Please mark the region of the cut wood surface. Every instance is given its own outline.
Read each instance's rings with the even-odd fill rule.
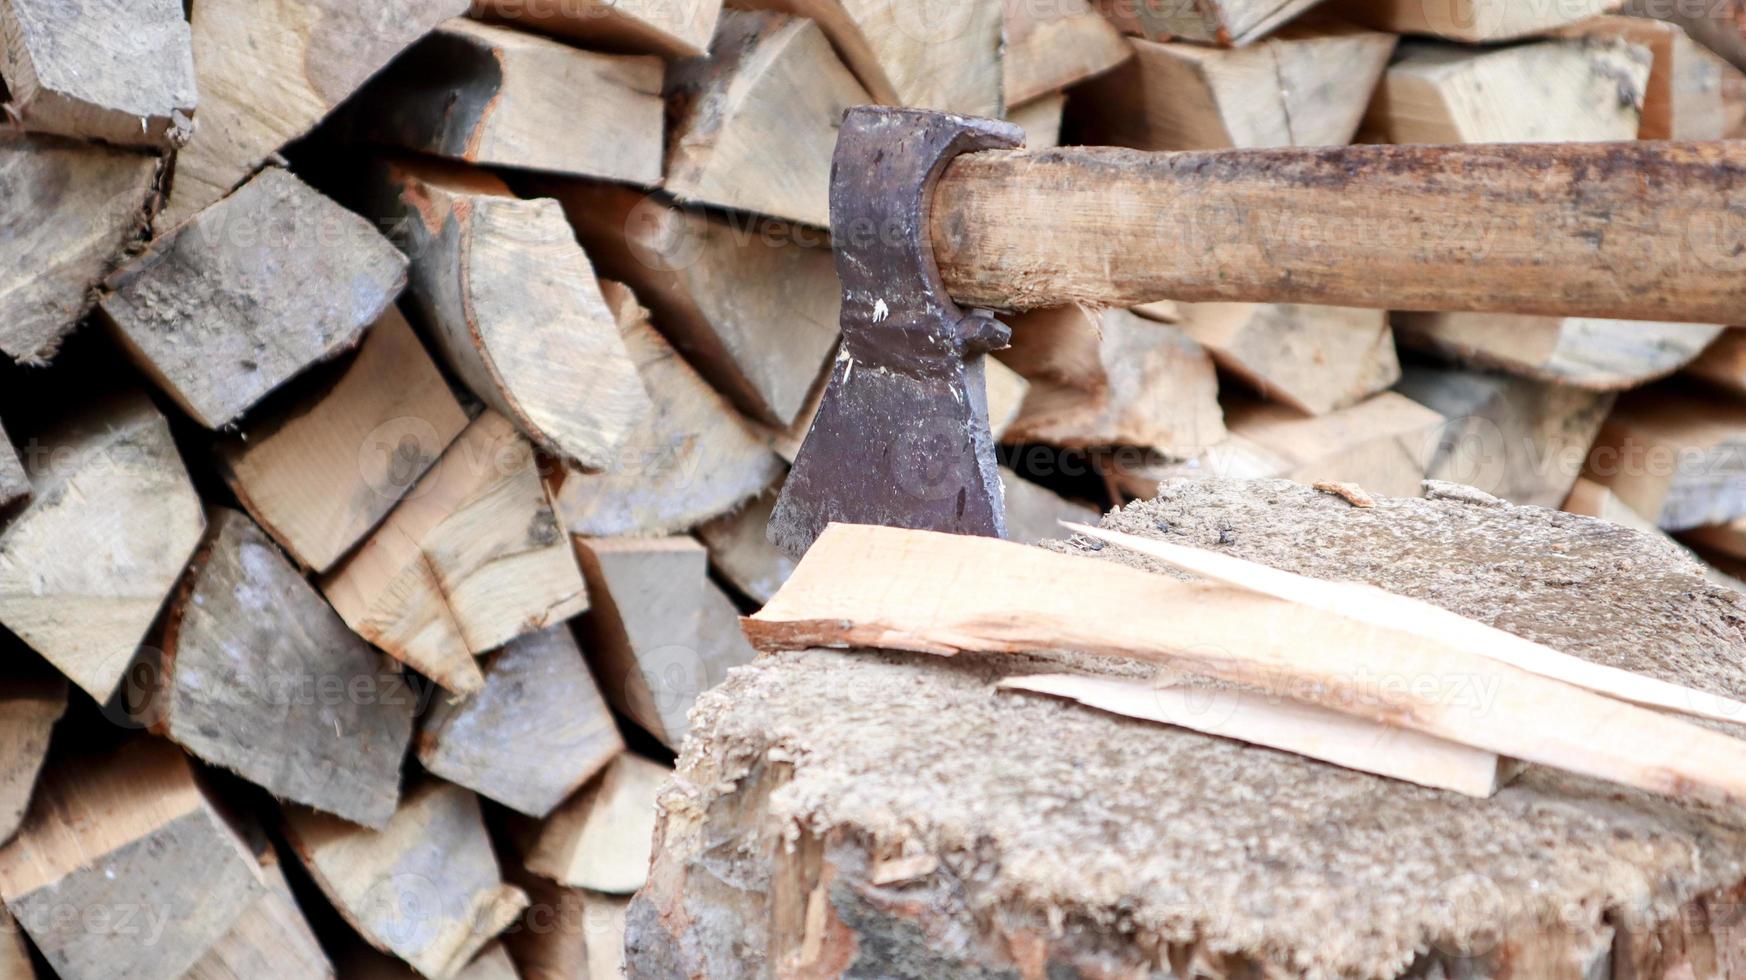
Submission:
[[[1738,76],[1738,70],[1691,38],[1685,30],[1674,24],[1642,17],[1604,15],[1569,26],[1557,32],[1559,36],[1579,38],[1611,38],[1648,48],[1654,59],[1645,90],[1638,139],[1716,140],[1726,137],[1725,79],[1731,74]]]
[[[874,101],[836,57],[819,26],[808,20],[760,11],[727,10],[722,15],[709,57],[678,61],[669,68],[666,79],[670,123],[663,189],[681,200],[776,217],[824,228],[829,226],[829,177],[838,124],[847,108]]]
[[[427,770],[524,814],[542,818],[623,750],[623,740],[568,625],[560,625],[518,638],[489,656],[483,668],[485,686],[464,701],[438,700],[422,723],[418,745],[418,758]]]
[[[406,260],[365,219],[337,205],[285,170],[272,167],[224,200],[156,242],[152,250],[116,271],[108,280],[101,306],[121,345],[146,373],[198,422],[213,429],[227,425],[270,392],[311,365],[351,348],[406,284]]]
[[[752,426],[686,362],[655,329],[629,289],[615,282],[602,282],[602,290],[617,318],[618,330],[656,407],[631,433],[611,467],[597,475],[566,468],[558,475],[554,494],[564,527],[573,534],[592,536],[673,534],[728,512],[767,487],[781,473],[781,461]]]
[[[1192,4],[1133,2],[1129,0],[1099,0],[1107,14],[1124,30],[1156,40],[1178,38],[1227,46],[1247,44],[1260,38],[1315,5],[1318,0],[1206,0]]]
[[[362,7],[347,0],[283,0],[264,6],[255,0],[203,0],[192,13],[193,48],[200,101],[196,136],[177,154],[174,183],[159,226],[167,229],[223,197],[280,148],[303,135],[400,52],[444,20],[466,13],[469,0],[391,0]]]
[[[655,824],[657,790],[671,774],[669,767],[629,752],[622,752],[592,781],[541,824],[520,828],[527,869],[564,886],[627,896],[644,886],[649,864],[649,847]]]
[[[1132,52],[1110,20],[1095,10],[1089,0],[1063,0],[1057,3],[1040,4],[1027,0],[1005,0],[1001,58],[1003,98],[1009,109],[1058,91],[1114,67],[1132,56]],[[1037,149],[1036,142],[1027,141],[1027,145]]]
[[[142,738],[107,756],[58,759],[50,765],[31,812],[17,838],[0,853],[0,895],[58,976],[71,980],[173,980],[184,975],[232,926],[265,887],[257,861],[204,794],[182,752],[162,741]]]
[[[1032,544],[1045,540],[1064,537],[1061,521],[1087,522],[1095,520],[1099,513],[1095,508],[1071,501],[1040,485],[1025,479],[1003,466],[1001,473],[1004,491],[1003,498],[1006,511],[1006,521],[1009,540]]]
[[[1624,503],[1666,531],[1679,531],[1731,522],[1746,515],[1746,404],[1730,399],[1705,398],[1699,393],[1668,387],[1654,387],[1625,394],[1607,418],[1587,458],[1587,475],[1613,491]]]
[[[1154,150],[1333,145],[1351,142],[1396,43],[1395,36],[1332,21],[1293,26],[1250,47],[1228,50],[1189,43],[1132,42],[1135,59],[1075,92],[1075,124],[1084,141]]]
[[[1026,146],[1032,149],[1047,149],[1059,146],[1067,99],[1064,94],[1055,94],[1041,97],[1008,111],[1006,119],[1024,129]]]
[[[12,115],[26,129],[124,145],[167,147],[184,143],[193,125],[196,97],[190,30],[179,0],[106,0],[93,4],[68,4],[58,0],[5,0],[0,3],[0,77],[4,77]]]
[[[0,975],[10,980],[39,980],[23,931],[4,906],[0,904]]]
[[[660,330],[710,382],[750,417],[773,426],[794,422],[833,351],[839,334],[841,292],[826,234],[771,219],[752,225],[743,219],[678,208],[657,197],[618,185],[556,180],[527,181],[529,190],[558,200],[599,275],[629,284]]]
[[[700,525],[695,533],[708,549],[711,566],[738,591],[758,604],[766,603],[791,573],[795,562],[768,541],[767,529],[780,489],[779,483],[736,511]],[[1009,492],[1008,500],[1009,526],[1012,522],[1013,501]]]
[[[323,814],[295,806],[285,808],[285,829],[292,846],[320,889],[352,927],[374,947],[402,959],[431,980],[451,980],[527,906],[527,895],[504,881],[475,796],[466,789],[430,779],[409,791],[392,820],[380,831],[359,828]]]
[[[1725,391],[1746,396],[1746,330],[1727,329],[1686,367],[1684,373],[1703,380]]]
[[[227,509],[214,509],[205,542],[168,615],[163,642],[163,672],[149,715],[153,728],[208,763],[232,771],[281,798],[316,808],[379,829],[395,813],[403,764],[419,699],[396,665],[358,638],[246,515]]]
[[[532,446],[502,417],[488,411],[473,422],[364,544],[321,579],[322,590],[341,616],[361,636],[457,695],[479,691],[485,680],[474,658],[520,636],[566,620],[587,608],[588,599],[574,555],[541,480]]]
[[[323,573],[373,529],[436,461],[469,421],[442,375],[397,307],[390,306],[367,332],[356,355],[314,390],[288,393],[249,416],[234,435],[219,442],[217,451],[227,483],[253,518],[303,567]]]
[[[833,524],[815,544],[776,598],[745,623],[749,638],[763,650],[861,646],[948,655],[963,651],[1010,653],[1062,649],[1162,663],[1231,682],[1259,684],[1309,703],[1498,753],[1674,797],[1746,800],[1746,782],[1726,768],[1746,761],[1746,742],[1493,660],[1462,637],[1427,637],[1226,585],[1186,583],[1136,570],[1110,567],[1007,542],[897,529]],[[1496,694],[1484,707],[1459,703],[1441,683],[1405,693],[1359,681],[1367,672],[1434,678],[1482,678]],[[1157,623],[1170,621],[1167,641]]]
[[[0,845],[10,840],[19,828],[29,806],[38,777],[49,749],[51,732],[66,710],[68,701],[68,685],[61,675],[20,651],[8,650],[6,663],[0,669],[4,693],[0,695],[0,778]],[[0,967],[0,977],[8,974]]]
[[[1320,306],[1215,303],[1178,306],[1178,329],[1208,350],[1219,367],[1241,379],[1269,400],[1281,402],[1308,414],[1322,414],[1352,405],[1390,387],[1400,376],[1400,366],[1387,315],[1381,311]]]
[[[465,19],[450,20],[404,55],[363,93],[350,121],[369,137],[410,150],[473,163],[605,178],[651,186],[660,183],[663,151],[662,61],[654,56],[617,55],[585,51],[551,39]]]
[[[0,253],[0,352],[15,360],[40,365],[52,358],[63,339],[95,304],[96,288],[122,258],[124,246],[144,234],[150,218],[160,161],[148,155],[94,145],[82,145],[50,137],[0,137],[0,182],[8,191],[0,200],[0,228],[5,228],[9,243]]]
[[[520,928],[511,930],[504,939],[519,969],[521,980],[573,980],[577,978],[618,977],[624,974],[627,898],[578,889],[569,889],[524,870],[512,878],[533,898]]]
[[[420,980],[423,975],[408,966],[402,961],[359,944],[345,951],[340,958],[343,975],[347,980]],[[499,941],[493,941],[450,977],[450,980],[526,980],[517,971],[503,943]]]
[[[1746,301],[1746,277],[1731,274],[1746,262],[1728,217],[1746,179],[1746,148],[1731,144],[1642,143],[1545,146],[1375,146],[1137,155],[1132,150],[1083,148],[1041,152],[991,151],[961,156],[948,166],[934,190],[931,241],[945,284],[959,303],[1011,310],[1084,303],[1130,306],[1163,298],[1307,303],[1436,311],[1450,309],[1728,324]]]
[[[205,529],[202,507],[175,446],[168,423],[141,393],[109,397],[43,434],[26,461],[33,493],[29,501],[0,525],[0,622],[101,704],[114,691]]]
[[[1396,335],[1402,344],[1476,365],[1550,382],[1603,391],[1633,387],[1672,373],[1694,360],[1725,328],[1713,325],[1466,313],[1395,314]]]
[[[0,427],[0,509],[29,495],[30,491],[29,479],[15,449],[7,437],[4,429]]]
[[[473,0],[474,16],[501,21],[581,43],[582,47],[654,53],[671,57],[692,57],[705,55],[720,12],[722,0],[688,0],[676,3],[671,0],[567,0],[554,4],[531,4],[518,0]]]
[[[305,980],[330,980],[335,977],[334,969],[300,909],[275,852],[269,845],[257,855],[266,887],[243,911],[228,932],[185,974],[182,980],[283,980],[290,977]]]
[[[1554,3],[1522,2],[1499,2],[1495,0],[1338,0],[1331,8],[1343,15],[1395,33],[1431,35],[1469,43],[1494,43],[1546,32],[1619,8],[1625,0],[1564,0]]]
[[[513,422],[543,449],[592,471],[609,466],[635,425],[649,412],[649,401],[602,296],[591,264],[577,243],[557,203],[549,199],[519,200],[498,177],[461,167],[406,160],[381,165],[376,172],[379,212],[403,223],[405,250],[412,260],[410,293],[443,360],[477,397]]]
[[[1719,4],[1693,7],[1677,4],[1670,5],[1658,0],[1627,0],[1619,9],[1621,13],[1639,17],[1655,18],[1666,21],[1685,30],[1691,38],[1741,69],[1746,69],[1746,30],[1742,29],[1739,18],[1745,7],[1740,0],[1724,0]]]

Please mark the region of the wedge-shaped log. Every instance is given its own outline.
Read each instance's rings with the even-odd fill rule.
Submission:
[[[721,7],[721,0],[689,0],[680,4],[665,0],[563,0],[548,4],[530,4],[517,0],[473,0],[473,15],[580,42],[582,47],[645,52],[678,58],[706,55]]]
[[[168,614],[163,643],[163,673],[149,713],[153,728],[207,762],[233,772],[281,797],[378,829],[395,813],[402,767],[419,701],[396,665],[358,638],[246,515],[219,508],[211,514],[208,536]]]
[[[795,562],[768,541],[767,530],[780,488],[780,481],[738,510],[699,526],[695,533],[708,549],[711,566],[738,591],[759,604],[767,602],[791,573]],[[1012,498],[1008,495],[1008,519],[1011,524]]]
[[[3,428],[0,428],[0,509],[27,496],[30,491],[29,480],[16,451],[7,437]]]
[[[475,657],[521,636],[563,621],[587,608],[587,596],[573,550],[562,531],[539,474],[533,447],[502,417],[488,410],[471,424],[362,546],[321,579],[322,590],[341,616],[359,635],[454,693],[469,694],[482,688],[484,679]]]
[[[271,400],[217,446],[224,477],[246,510],[300,565],[319,573],[327,570],[376,526],[432,465],[469,421],[439,370],[397,308],[390,306],[367,332],[356,355],[317,385]]]
[[[1573,317],[1535,317],[1500,314],[1445,313],[1395,315],[1393,319],[1401,343],[1483,367],[1492,368],[1544,381],[1603,391],[1635,387],[1674,372],[1695,359],[1725,328],[1714,325],[1628,321]]]
[[[596,536],[673,534],[728,512],[769,485],[781,473],[781,461],[761,437],[650,325],[647,315],[628,288],[614,282],[602,282],[602,290],[617,319],[618,329],[655,408],[630,434],[612,465],[599,475],[566,468],[556,475],[554,495],[565,528],[573,534]]]
[[[243,911],[228,932],[185,974],[183,980],[276,980],[293,977],[311,980],[330,980],[335,977],[334,969],[298,905],[275,850],[263,841],[255,853],[266,887]]]
[[[524,980],[570,980],[574,978],[617,977],[624,973],[627,898],[578,889],[568,889],[525,871],[512,877],[533,898],[520,929],[511,930],[504,940]]]
[[[112,694],[202,536],[204,521],[201,505],[177,452],[167,422],[142,394],[127,394],[103,401],[45,433],[26,460],[33,496],[0,527],[0,622],[101,704]]]
[[[1005,0],[1001,56],[1003,101],[1010,107],[1028,103],[1108,70],[1131,57],[1132,53],[1109,19],[1097,12],[1088,0],[1063,0],[1059,3],[1037,4],[1024,0]]]
[[[1432,35],[1466,43],[1494,43],[1546,32],[1619,8],[1624,0],[1565,0],[1555,3],[1503,3],[1487,0],[1339,0],[1332,8],[1345,16],[1394,33]]]
[[[1259,39],[1309,9],[1318,0],[1209,0],[1188,4],[1125,0],[1099,0],[1105,11],[1122,30],[1156,40],[1180,39],[1226,46],[1247,44]]]
[[[359,944],[345,951],[340,958],[343,975],[347,980],[420,980],[423,975],[399,960]],[[469,962],[452,975],[451,980],[527,980],[518,973],[502,942],[494,941],[485,947]]]
[[[101,306],[120,343],[145,372],[200,424],[214,429],[227,425],[273,390],[308,367],[352,347],[406,284],[406,261],[367,220],[340,207],[286,171],[274,167],[157,242],[152,250],[113,273]]]
[[[382,164],[376,170],[378,212],[402,224],[405,250],[412,260],[410,292],[444,361],[478,398],[512,421],[543,449],[593,471],[609,466],[636,423],[649,412],[649,401],[603,299],[593,269],[553,200],[518,200],[499,179],[479,171],[407,160]]]
[[[1725,77],[1739,72],[1722,59],[1702,46],[1677,25],[1644,17],[1603,15],[1572,25],[1557,32],[1563,37],[1619,40],[1649,49],[1654,59],[1645,90],[1638,139],[1661,139],[1710,140],[1726,138]]]
[[[173,980],[184,975],[230,928],[265,887],[253,855],[204,794],[181,751],[156,739],[137,739],[107,756],[62,759],[51,765],[20,835],[0,853],[0,896],[56,973],[67,980],[93,980],[123,976],[140,980]]]
[[[448,21],[404,55],[363,93],[351,121],[370,137],[407,149],[472,163],[589,176],[653,186],[661,182],[663,143],[662,62],[656,57],[615,55],[583,50],[546,38],[466,19]]]
[[[1048,149],[1059,145],[1063,120],[1067,101],[1065,95],[1058,94],[1043,96],[1016,108],[1009,109],[1006,120],[1022,127],[1025,133],[1025,145],[1032,149]]]
[[[1587,459],[1586,475],[1608,488],[1635,511],[1664,530],[1675,532],[1730,522],[1746,515],[1746,405],[1734,399],[1718,399],[1673,387],[1661,386],[1633,391],[1619,398],[1616,408],[1606,419]]]
[[[285,827],[289,841],[317,885],[345,919],[371,946],[404,960],[429,980],[448,980],[460,974],[477,953],[518,916],[527,905],[527,894],[504,882],[484,824],[477,798],[464,788],[429,779],[409,792],[390,823],[380,831],[359,828],[325,815],[295,806],[286,808]]]
[[[612,716],[567,625],[562,624],[516,639],[489,656],[483,668],[485,686],[463,702],[440,700],[421,723],[418,758],[428,771],[531,817],[544,817],[623,750],[624,744]]]
[[[670,115],[664,189],[681,200],[761,214],[820,227],[829,227],[829,175],[838,124],[847,108],[874,101],[835,56],[819,27],[807,20],[762,11],[724,11],[708,57],[675,62],[665,79]]]
[[[626,896],[642,888],[649,866],[649,845],[655,827],[657,790],[671,774],[669,767],[629,752],[622,752],[591,782],[543,822],[515,828],[528,870],[563,886]]]
[[[469,0],[391,0],[362,7],[347,0],[283,0],[265,8],[254,0],[206,0],[192,12],[193,47],[200,101],[198,129],[193,139],[177,154],[174,183],[159,227],[176,225],[224,196],[276,150],[302,136],[399,53],[444,20],[466,13]]]
[[[1387,316],[1381,311],[1336,307],[1260,304],[1214,304],[1181,304],[1179,330],[1208,350],[1218,365],[1255,388],[1263,397],[1284,403],[1304,413],[1318,415],[1350,406],[1390,387],[1400,376],[1400,366]]]
[[[95,304],[96,288],[122,258],[124,247],[144,233],[148,223],[160,161],[155,157],[102,146],[78,144],[50,137],[17,136],[0,139],[0,181],[8,190],[0,202],[0,225],[9,230],[6,246],[0,249],[0,352],[20,362],[42,364],[53,356],[62,340]]]
[[[66,711],[68,690],[65,678],[21,651],[9,651],[4,668],[0,668],[0,720],[0,804],[0,845],[10,840],[19,828],[29,806],[38,777],[49,749],[51,731]]]
[[[0,974],[16,980],[40,980],[23,932],[11,914],[0,905]]]

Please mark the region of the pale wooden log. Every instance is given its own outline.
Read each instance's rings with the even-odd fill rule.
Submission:
[[[1400,367],[1387,315],[1380,311],[1320,306],[1210,303],[1178,306],[1179,330],[1207,349],[1220,367],[1242,379],[1270,400],[1279,401],[1306,414],[1319,415],[1350,406],[1390,387],[1400,376]]]
[[[469,0],[394,0],[363,6],[344,0],[282,0],[264,8],[255,0],[204,0],[192,12],[193,49],[200,100],[198,132],[177,155],[174,181],[159,227],[173,226],[220,199],[284,145],[301,137],[404,49],[446,19],[466,13]]]
[[[68,690],[65,678],[46,666],[34,662],[21,652],[9,652],[5,667],[0,669],[0,746],[5,746],[0,752],[0,845],[10,840],[18,830],[28,809],[38,777],[49,749],[51,731],[67,709]],[[5,970],[0,967],[0,976],[6,976]]]
[[[627,898],[578,889],[569,889],[524,870],[512,878],[533,898],[519,928],[510,931],[504,940],[519,969],[522,980],[569,980],[620,977],[624,972]]]
[[[1704,393],[1657,386],[1621,396],[1588,454],[1586,475],[1605,486],[1638,513],[1666,531],[1684,531],[1708,525],[1726,524],[1746,515],[1746,404],[1727,398],[1706,397]]]
[[[221,939],[266,887],[253,855],[207,799],[180,750],[156,739],[137,739],[105,757],[65,759],[50,767],[19,836],[0,853],[0,895],[60,978],[73,979],[171,980],[181,976]]]
[[[1710,383],[1730,393],[1746,396],[1746,330],[1727,329],[1714,342],[1685,367],[1684,373]]]
[[[624,744],[610,710],[592,678],[582,652],[565,623],[515,639],[488,658],[484,666],[485,686],[465,701],[440,700],[422,721],[417,756],[428,771],[533,818],[547,815],[623,750]]]
[[[4,906],[0,904],[0,976],[8,980],[40,980],[34,965],[22,930]]]
[[[1746,7],[1742,0],[1724,0],[1720,3],[1695,6],[1665,3],[1661,0],[1627,0],[1619,9],[1623,14],[1661,19],[1681,27],[1696,41],[1738,67],[1746,70],[1746,31],[1741,24],[1741,16]]]
[[[1061,93],[1041,97],[1009,110],[1006,117],[1008,121],[1020,126],[1025,131],[1025,145],[1032,149],[1049,149],[1059,145],[1066,106],[1066,96]]]
[[[1197,458],[1183,462],[1152,460],[1123,461],[1113,476],[1124,491],[1139,498],[1153,498],[1165,482],[1182,479],[1288,479],[1301,483],[1350,482],[1380,496],[1418,496],[1446,422],[1441,415],[1398,393],[1385,392],[1357,405],[1319,417],[1306,418],[1288,406],[1245,400],[1228,400],[1225,407],[1230,438]]]
[[[768,601],[791,573],[795,562],[768,541],[767,529],[780,489],[780,481],[738,510],[700,525],[695,532],[708,550],[710,563],[718,573],[742,594],[760,604]],[[1011,502],[1009,497],[1009,527],[1011,523]]]
[[[657,792],[672,773],[669,767],[629,752],[622,752],[592,781],[542,823],[524,823],[514,829],[528,870],[564,887],[627,896],[641,888],[646,879],[656,815]]]
[[[825,232],[768,219],[753,226],[736,217],[679,209],[657,197],[618,185],[535,179],[525,184],[532,192],[558,200],[599,275],[628,284],[648,307],[660,330],[710,382],[748,416],[772,426],[794,422],[831,355],[839,334],[841,291]]]
[[[407,261],[364,218],[342,208],[283,169],[272,168],[155,243],[152,250],[113,273],[100,305],[120,344],[147,375],[199,423],[214,430],[228,424],[269,393],[311,365],[351,348],[406,284]]]
[[[0,137],[0,181],[8,190],[0,202],[0,224],[9,229],[8,245],[0,251],[0,352],[23,363],[42,365],[53,356],[63,339],[95,304],[97,287],[121,258],[125,247],[145,232],[155,203],[153,199],[160,163],[156,157],[95,145],[83,145],[48,137]]]
[[[317,389],[270,401],[216,446],[226,482],[253,518],[303,567],[323,573],[368,534],[418,481],[469,422],[445,380],[399,310],[391,305],[366,334],[357,353]]]
[[[366,946],[357,945],[342,954],[341,964],[345,980],[419,980],[423,975],[393,957],[378,952]],[[502,941],[494,941],[482,949],[470,962],[451,975],[451,980],[526,980],[518,972]]]
[[[730,10],[723,12],[709,57],[680,61],[669,67],[666,82],[670,124],[663,189],[681,200],[771,216],[823,228],[829,226],[829,177],[838,124],[847,108],[874,101],[836,57],[819,26],[808,20],[768,12]]]
[[[721,7],[721,0],[688,0],[676,3],[669,0],[557,0],[553,3],[531,4],[518,0],[473,0],[473,16],[502,21],[581,43],[581,47],[646,52],[677,58],[707,55]]]
[[[1472,44],[1500,42],[1547,32],[1619,8],[1625,0],[1564,0],[1554,3],[1519,3],[1490,0],[1338,0],[1331,8],[1340,14],[1383,30],[1404,34],[1424,34]]]
[[[362,135],[406,149],[471,163],[604,178],[651,186],[661,182],[663,143],[662,61],[654,56],[616,55],[586,51],[543,37],[466,19],[449,20],[404,55],[363,93],[348,120]]]
[[[26,460],[33,496],[0,527],[0,622],[101,704],[114,691],[203,534],[202,507],[180,459],[167,422],[142,394],[130,393],[101,401],[42,435]]]
[[[375,171],[378,212],[402,223],[405,249],[411,260],[410,293],[443,360],[479,399],[513,422],[543,449],[593,471],[609,466],[637,422],[650,412],[649,401],[601,293],[593,270],[554,200],[518,200],[501,180],[484,172],[432,162],[405,160],[381,164]]]
[[[1732,274],[1746,263],[1727,216],[1746,149],[1735,145],[1643,142],[1633,144],[1460,147],[1375,146],[1140,155],[1119,148],[984,152],[957,158],[934,187],[931,241],[945,284],[960,304],[1012,309],[1086,303],[1128,305],[1161,299],[1289,302],[1422,310],[1454,309],[1683,322],[1730,323],[1746,300],[1746,279]],[[1432,235],[1422,227],[1425,214],[1443,216]]]
[[[1065,499],[1052,491],[1028,480],[1003,467],[1001,471],[1003,485],[1008,539],[1028,544],[1064,537],[1067,533],[1061,529],[1061,521],[1087,522],[1096,520],[1099,515],[1094,508]]]
[[[1217,399],[1217,381],[1211,356],[1177,329],[1148,321],[1120,308],[1101,311],[1067,307],[1013,318],[1013,347],[995,355],[1030,383],[1017,419],[1004,430],[1004,439],[1084,448],[1115,444],[1144,447],[1175,456],[1191,456],[1223,440],[1226,433]]]
[[[348,625],[366,639],[457,695],[477,692],[485,681],[475,657],[521,636],[569,619],[587,608],[588,596],[573,553],[542,481],[533,447],[502,417],[488,410],[471,424],[366,542],[321,579],[321,589]]]
[[[286,807],[285,828],[289,842],[325,896],[370,945],[402,959],[430,980],[449,980],[460,975],[475,955],[521,914],[529,899],[520,889],[504,883],[475,795],[465,789],[432,779],[409,791],[392,820],[380,831],[359,828],[332,817],[299,807]]]
[[[277,853],[268,845],[256,854],[266,886],[230,928],[184,976],[181,980],[330,980],[335,977],[334,968],[305,919],[282,869]]]
[[[1171,300],[1160,300],[1153,302],[1137,305],[1130,308],[1136,315],[1158,322],[1173,325],[1180,324],[1184,319],[1183,305]]]
[[[574,535],[603,536],[632,534],[659,535],[680,532],[729,511],[767,487],[781,472],[781,462],[756,431],[656,332],[631,291],[618,282],[602,282],[602,290],[617,319],[619,333],[656,408],[632,431],[611,467],[596,475],[565,467],[554,477],[554,497],[565,528]]]
[[[0,509],[29,495],[30,489],[28,476],[3,428],[0,428]]]
[[[1694,359],[1726,329],[1715,325],[1463,313],[1404,314],[1394,315],[1397,339],[1407,346],[1430,351],[1464,362],[1544,381],[1603,391],[1631,388],[1675,372]]]
[[[1226,50],[1191,44],[1133,40],[1134,60],[1074,92],[1075,125],[1086,140],[1150,150],[1173,150],[1346,144],[1357,131],[1397,40],[1395,36],[1335,22],[1319,22],[1309,25],[1296,25],[1247,48]]]
[[[170,147],[184,143],[193,127],[196,93],[190,29],[178,0],[106,0],[98,4],[71,5],[52,0],[5,0],[0,3],[0,77],[4,77],[11,115],[27,129],[123,145]]]
[[[1467,485],[1515,503],[1557,508],[1567,496],[1614,403],[1614,394],[1512,376],[1414,365],[1405,370],[1396,390],[1450,420],[1435,440],[1435,451],[1427,474],[1429,478]]]
[[[1039,4],[1029,0],[1005,0],[1001,58],[1003,97],[1009,107],[1027,103],[1111,69],[1133,55],[1112,23],[1094,9],[1088,0],[1064,0],[1058,3]],[[1037,149],[1037,144],[1027,141],[1027,145]]]
[[[153,729],[208,763],[231,771],[281,797],[379,829],[395,813],[402,767],[420,700],[395,665],[356,636],[246,515],[227,509],[212,511],[207,538],[168,613],[163,640],[162,676],[147,711]]]
[[[1603,15],[1557,30],[1555,36],[1620,40],[1649,49],[1653,59],[1645,90],[1638,139],[1715,140],[1725,138],[1723,91],[1725,73],[1738,71],[1694,41],[1677,25],[1641,17]]]
[[[1241,46],[1260,39],[1312,7],[1318,0],[1209,0],[1192,4],[1157,3],[1146,0],[1099,0],[1106,14],[1124,31],[1155,40],[1182,39],[1225,46]]]

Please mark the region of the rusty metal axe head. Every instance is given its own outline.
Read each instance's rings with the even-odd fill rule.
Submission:
[[[987,312],[961,310],[948,296],[933,258],[928,215],[934,182],[952,158],[964,152],[1022,147],[1023,131],[1013,124],[916,109],[859,106],[846,113],[834,154],[831,188],[832,243],[843,294],[841,320],[842,344],[818,411],[787,480],[768,529],[769,539],[788,555],[799,557],[831,521],[1005,537],[1004,505],[987,408],[983,355],[1007,345],[1009,330]]]

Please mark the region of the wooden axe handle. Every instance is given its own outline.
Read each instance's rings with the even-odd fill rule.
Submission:
[[[949,292],[960,304],[1013,310],[1076,303],[1126,306],[1156,300],[1284,302],[1432,311],[1458,310],[1717,323],[1746,319],[1746,143],[1383,146],[1161,153],[1105,148],[980,152],[955,159],[936,182],[931,219],[935,257]]]

